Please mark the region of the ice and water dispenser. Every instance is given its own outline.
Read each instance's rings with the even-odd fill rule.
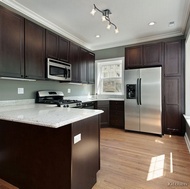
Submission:
[[[136,99],[136,84],[127,84],[126,87],[126,98],[129,99]]]

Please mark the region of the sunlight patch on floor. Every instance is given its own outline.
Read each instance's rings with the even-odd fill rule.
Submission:
[[[147,181],[149,181],[160,177],[163,176],[164,170],[164,166],[165,156],[164,154],[159,156],[153,157],[152,158],[150,164],[149,171],[147,177]]]
[[[170,154],[170,173],[173,173],[173,155],[171,151]]]
[[[165,143],[161,141],[157,139],[156,138],[155,142],[160,144],[164,144]]]

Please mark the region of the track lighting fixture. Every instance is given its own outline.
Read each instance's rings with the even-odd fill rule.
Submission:
[[[112,25],[113,27],[114,25],[116,35],[118,33],[119,33],[118,27],[112,22],[111,21],[109,16],[111,13],[112,12],[108,9],[102,10],[102,11],[96,7],[95,3],[93,6],[94,6],[91,12],[90,13],[94,16],[97,11],[100,11],[98,12],[102,13],[102,20],[103,22],[106,21],[108,22],[107,29],[110,29]]]

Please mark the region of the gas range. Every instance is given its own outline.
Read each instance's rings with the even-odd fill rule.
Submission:
[[[68,108],[82,108],[82,101],[76,100],[70,100],[64,99],[64,95],[62,91],[37,91],[36,94],[36,103],[51,104],[55,104],[59,107]]]
[[[57,103],[58,108],[59,107],[63,107],[66,108],[70,107],[71,108],[82,108],[82,101],[76,100],[64,100]]]

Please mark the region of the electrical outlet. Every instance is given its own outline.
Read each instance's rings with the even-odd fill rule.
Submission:
[[[68,93],[71,93],[71,89],[68,89]]]
[[[24,88],[18,88],[18,94],[24,94]]]

